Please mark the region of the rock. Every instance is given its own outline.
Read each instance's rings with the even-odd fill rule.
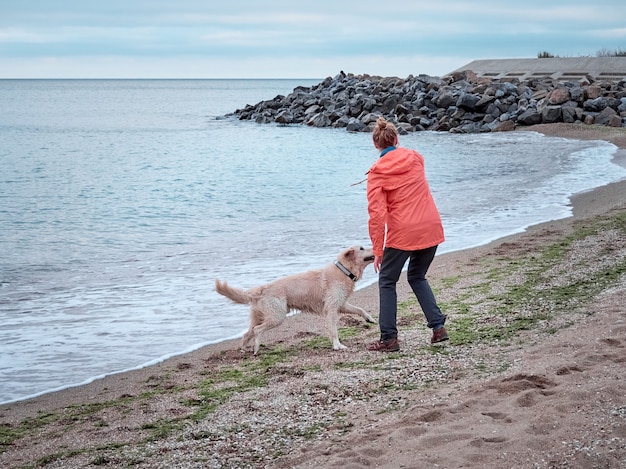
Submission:
[[[439,95],[435,102],[436,105],[441,108],[447,108],[453,105],[455,105],[458,99],[452,92],[446,91]]]
[[[355,118],[351,118],[349,122],[346,127],[347,131],[359,132],[364,130],[366,126],[366,125],[359,120]]]
[[[331,122],[329,118],[329,117],[322,113],[318,113],[306,121],[306,124],[310,126],[319,127],[326,127],[330,126]]]
[[[562,121],[562,108],[559,106],[546,106],[543,110],[541,114],[542,122],[545,123],[553,123]]]
[[[601,96],[602,92],[602,90],[599,86],[595,85],[591,85],[586,88],[585,96],[586,94],[587,99],[595,99]]]
[[[611,116],[607,124],[608,126],[613,127],[622,127],[624,124],[623,119],[621,116],[617,115],[612,115],[614,116]]]
[[[522,125],[531,125],[540,124],[542,121],[542,117],[540,113],[535,109],[529,109],[524,112],[517,118],[517,122]]]
[[[608,125],[612,118],[617,116],[617,112],[609,107],[607,107],[600,111],[597,115],[594,120],[594,124],[603,125]],[[621,117],[620,120],[621,122]]]
[[[290,110],[281,110],[277,115],[275,119],[276,123],[287,124],[292,124],[294,121],[294,117]]]
[[[570,91],[566,88],[557,88],[552,91],[547,95],[547,99],[550,105],[555,105],[562,104],[570,100]]]
[[[510,131],[515,130],[515,125],[512,120],[506,120],[502,122],[499,122],[494,131]]]
[[[347,74],[342,72],[311,87],[297,87],[291,94],[249,105],[226,116],[262,123],[271,123],[283,125],[305,124],[309,126],[343,128],[352,132],[366,132],[372,130],[378,117],[382,116],[395,123],[400,133],[426,130],[471,133],[509,130],[521,126],[557,122],[578,122],[621,127],[626,126],[626,81],[608,82],[588,80],[561,83],[550,78],[534,78],[526,80],[478,77],[470,70],[442,78],[425,75],[411,76],[405,78]]]
[[[596,112],[600,112],[608,106],[608,100],[603,97],[598,97],[594,99],[587,99],[583,104],[583,109],[586,111]]]
[[[563,106],[561,109],[563,122],[568,123],[574,123],[580,120],[583,114],[578,112],[579,108],[572,106]]]
[[[477,105],[481,98],[476,95],[467,93],[463,93],[458,99],[456,105],[461,108],[469,111],[473,111],[478,110]]]

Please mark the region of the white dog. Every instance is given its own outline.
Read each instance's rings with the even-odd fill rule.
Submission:
[[[280,325],[291,310],[296,310],[319,315],[325,318],[328,331],[334,351],[347,348],[339,341],[337,326],[340,314],[357,314],[369,322],[374,322],[373,318],[361,308],[348,304],[347,300],[354,290],[355,284],[361,277],[366,266],[374,261],[373,250],[357,246],[353,246],[341,252],[336,261],[321,269],[309,271],[285,277],[264,285],[247,290],[232,287],[218,279],[215,282],[216,291],[236,303],[250,305],[250,315],[251,323],[242,340],[242,347],[247,347],[254,339],[254,355],[259,351],[261,333]]]

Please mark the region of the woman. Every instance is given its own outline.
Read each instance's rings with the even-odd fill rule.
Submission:
[[[423,157],[414,150],[398,147],[398,132],[393,124],[380,117],[377,121],[373,133],[373,143],[380,153],[380,157],[369,170],[367,176],[367,190],[369,221],[369,231],[375,257],[374,268],[379,274],[379,289],[380,305],[379,314],[380,340],[368,346],[369,350],[390,352],[399,350],[397,323],[397,299],[396,286],[405,263],[409,260],[407,279],[426,317],[428,327],[433,330],[431,344],[448,340],[448,335],[444,325],[446,318],[441,311],[425,276],[435,255],[438,245],[445,240],[441,219],[428,185],[425,174]]]

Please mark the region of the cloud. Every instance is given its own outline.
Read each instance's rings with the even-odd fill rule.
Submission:
[[[344,60],[344,71],[378,74],[387,64],[388,75],[415,73],[442,74],[464,65],[465,59],[524,57],[533,57],[544,50],[562,56],[590,55],[602,49],[623,47],[626,42],[626,12],[615,8],[613,0],[598,0],[591,4],[580,1],[546,1],[529,0],[514,8],[500,1],[422,1],[381,3],[368,0],[356,2],[319,0],[315,2],[232,0],[225,2],[208,2],[204,0],[154,0],[147,2],[112,0],[93,2],[70,0],[31,0],[27,2],[5,2],[0,8],[0,74],[31,74],[40,67],[40,74],[53,72],[41,64],[55,64],[55,73],[65,65],[68,74],[82,69],[84,74],[100,73],[104,63],[113,74],[127,75],[129,68],[143,77],[157,73],[159,60],[164,64],[160,74],[167,75],[173,72],[166,64],[177,63],[181,74],[196,70],[215,74],[217,67],[197,66],[208,61],[219,63],[221,76],[247,72],[251,78],[266,75],[291,77],[299,71],[309,77],[313,67],[318,66],[316,76],[325,76],[328,69]],[[458,62],[450,69],[441,69],[454,61]],[[81,63],[97,68],[79,67]]]

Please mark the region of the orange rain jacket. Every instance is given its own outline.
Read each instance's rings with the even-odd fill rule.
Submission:
[[[424,159],[417,151],[400,147],[386,153],[373,164],[367,174],[367,190],[369,221],[369,232],[375,255],[382,256],[384,247],[390,247],[407,251],[424,249],[438,245],[444,241],[444,233],[440,215],[431,193],[425,176]]]

